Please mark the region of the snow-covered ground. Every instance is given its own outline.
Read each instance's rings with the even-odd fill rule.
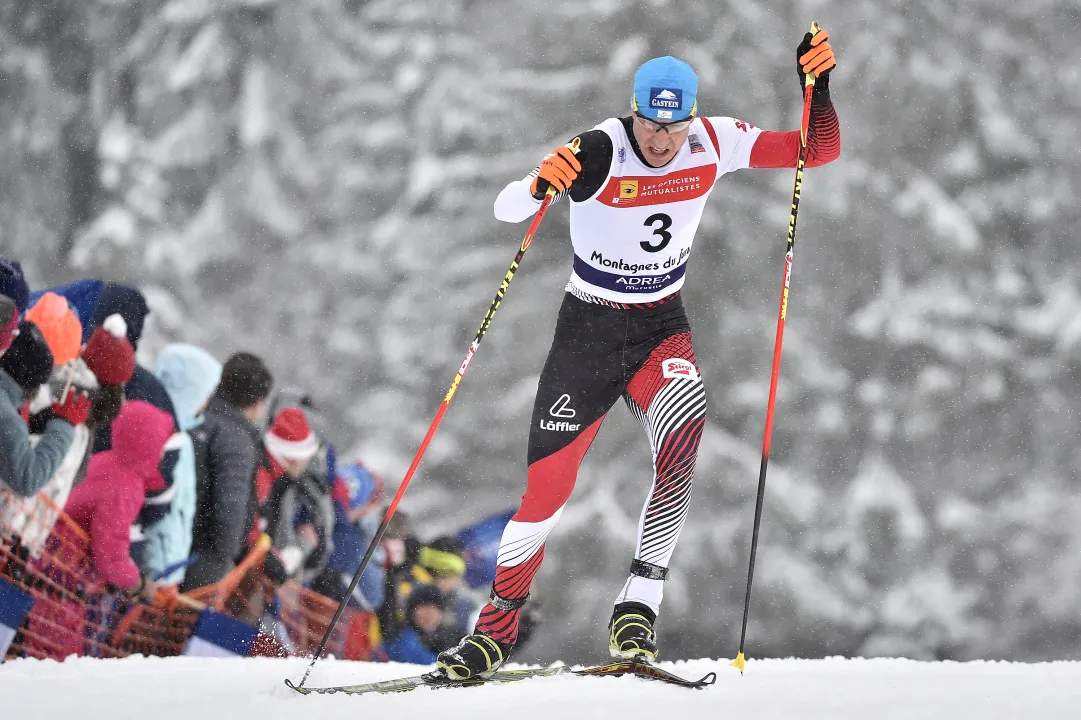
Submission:
[[[774,718],[857,720],[901,718],[1000,719],[1081,718],[1081,663],[1019,664],[990,662],[962,663],[924,663],[902,660],[750,660],[743,678],[724,661],[703,660],[663,664],[681,675],[698,677],[713,669],[720,673],[716,685],[704,690],[688,690],[633,678],[554,677],[470,689],[422,689],[403,694],[382,696],[298,696],[282,684],[285,676],[298,680],[307,663],[303,660],[171,658],[131,658],[123,660],[74,659],[66,662],[19,660],[0,665],[0,718],[7,720],[173,720],[304,720],[428,718],[442,720],[494,716],[525,720],[564,720],[618,718],[705,718],[743,720]],[[308,684],[312,686],[357,683],[416,673],[414,666],[327,661],[319,662]]]

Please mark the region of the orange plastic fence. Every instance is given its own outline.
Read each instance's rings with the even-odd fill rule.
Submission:
[[[279,590],[280,609],[279,614],[292,646],[293,654],[308,656],[314,654],[338,606],[338,602],[290,581]],[[326,654],[342,659],[357,660],[373,660],[373,652],[380,642],[380,634],[378,622],[374,613],[346,608],[327,643]]]
[[[108,591],[106,584],[94,571],[89,558],[89,537],[43,494],[31,499],[20,498],[4,487],[0,487],[0,502],[4,505],[6,522],[0,529],[0,575],[13,585],[30,593],[35,600],[30,612],[9,648],[8,655],[61,659],[72,654],[114,658],[121,654],[109,644],[109,634],[123,599]],[[34,540],[24,542],[24,535]]]
[[[247,557],[219,582],[179,596],[173,588],[161,590],[153,605],[134,603],[111,591],[92,567],[89,537],[44,494],[31,499],[19,498],[0,483],[0,577],[31,594],[35,602],[7,652],[7,656],[62,659],[72,654],[99,657],[122,657],[132,654],[173,656],[181,654],[201,611],[208,606],[262,628],[254,655],[308,655],[316,649],[339,603],[291,582],[276,589],[262,576],[262,562],[271,544],[265,535]],[[371,660],[381,638],[375,614],[346,609],[325,651],[342,659]],[[263,622],[270,614],[276,590],[279,621]]]
[[[231,598],[260,571],[265,557],[271,546],[270,537],[264,534],[259,539],[255,546],[240,563],[215,584],[195,589],[185,594],[190,599],[201,603],[218,611],[224,611]]]

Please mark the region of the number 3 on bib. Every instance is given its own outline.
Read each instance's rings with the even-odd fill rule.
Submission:
[[[665,248],[672,239],[672,235],[668,231],[672,224],[672,220],[670,216],[664,213],[656,213],[647,218],[644,225],[653,228],[653,234],[660,237],[660,242],[655,245],[648,241],[644,241],[640,243],[641,248],[648,252],[659,252]],[[659,227],[654,227],[654,223],[660,223]]]

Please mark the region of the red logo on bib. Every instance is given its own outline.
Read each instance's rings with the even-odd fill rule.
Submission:
[[[613,207],[640,207],[696,199],[706,194],[712,187],[716,178],[716,167],[713,163],[697,167],[670,173],[660,177],[640,176],[612,177],[597,198],[603,204]]]

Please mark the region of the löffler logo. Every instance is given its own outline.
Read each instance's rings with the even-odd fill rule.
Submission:
[[[549,414],[554,417],[565,418],[574,418],[576,415],[576,411],[570,407],[570,398],[569,394],[562,394],[550,409]]]
[[[569,394],[563,394],[550,408],[549,413],[552,417],[559,418],[574,418],[576,415],[576,411],[570,407],[570,398]],[[546,430],[561,432],[573,432],[578,431],[581,427],[581,423],[573,423],[566,420],[556,421],[541,417],[540,422],[540,428]]]

